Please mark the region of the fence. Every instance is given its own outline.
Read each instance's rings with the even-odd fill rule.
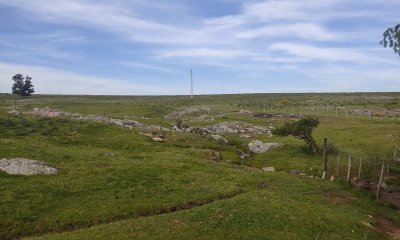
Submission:
[[[322,166],[322,174],[323,178],[334,179],[345,181],[359,187],[376,188],[376,197],[378,198],[381,186],[387,187],[385,181],[400,173],[399,162],[400,164],[397,154],[399,150],[397,146],[393,146],[390,154],[384,156],[380,155],[369,155],[359,156],[343,151],[337,151],[334,153],[329,153],[329,147],[324,143]],[[398,190],[397,188],[392,190]]]

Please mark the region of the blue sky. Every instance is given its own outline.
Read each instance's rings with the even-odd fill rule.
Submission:
[[[361,1],[327,0],[310,0],[306,1],[288,0],[273,1],[205,0],[201,1],[179,0],[130,0],[101,1],[83,0],[37,0],[33,1],[13,0],[0,0],[0,92],[11,92],[11,78],[15,73],[30,74],[37,93],[68,94],[112,94],[135,95],[190,94],[190,68],[194,73],[194,94],[268,92],[336,92],[359,91],[400,91],[400,57],[378,44],[385,29],[400,23],[400,0],[365,0]]]

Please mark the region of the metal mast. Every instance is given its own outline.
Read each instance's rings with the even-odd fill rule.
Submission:
[[[190,73],[191,81],[191,98],[193,98],[193,77],[192,68]]]

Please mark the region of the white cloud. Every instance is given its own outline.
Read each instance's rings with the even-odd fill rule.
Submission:
[[[193,49],[180,49],[161,51],[155,55],[159,58],[174,58],[172,57],[185,58],[187,57],[192,58],[200,58],[223,59],[231,59],[242,56],[250,55],[248,52],[239,50],[224,50],[216,49],[200,48],[198,48]]]
[[[335,34],[328,31],[319,25],[307,23],[295,23],[291,24],[286,24],[270,25],[263,27],[241,32],[236,35],[240,39],[249,39],[261,37],[288,38],[292,39],[296,37],[303,39],[313,40],[317,41],[326,40],[337,40],[339,37]]]
[[[135,95],[158,94],[179,94],[184,92],[181,86],[173,86],[175,87],[159,85],[157,88],[154,84],[135,84],[133,78],[127,81],[123,81],[116,79],[92,76],[51,68],[36,66],[4,63],[0,62],[0,79],[3,79],[0,83],[0,92],[10,92],[11,90],[12,82],[11,77],[17,73],[26,74],[32,77],[32,82],[37,93],[42,94],[80,94],[103,95]],[[11,79],[8,81],[5,79]]]
[[[360,52],[353,50],[345,48],[328,48],[316,47],[307,45],[292,43],[277,43],[269,46],[270,49],[275,50],[283,50],[297,56],[307,58],[324,60],[339,61],[358,61],[358,62],[371,60],[371,57]]]
[[[152,70],[159,71],[167,73],[176,73],[177,71],[173,70],[175,69],[163,67],[157,66],[152,65],[148,64],[133,62],[122,62],[121,64],[125,66],[137,68],[140,68]]]

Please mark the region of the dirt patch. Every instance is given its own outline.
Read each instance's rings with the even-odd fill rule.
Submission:
[[[386,233],[395,239],[400,239],[400,229],[398,225],[393,221],[392,220],[381,216],[377,218],[378,227],[382,232]]]
[[[0,170],[4,171],[10,175],[46,175],[57,174],[58,170],[51,166],[45,163],[33,160],[26,159],[22,158],[8,159],[2,158],[4,159],[0,159]]]
[[[400,209],[400,193],[396,191],[393,191],[387,190],[386,189],[381,192],[380,193],[380,197],[383,201],[391,204],[397,208],[398,209]]]
[[[325,196],[325,201],[328,202],[328,203],[336,206],[341,205],[346,205],[354,203],[356,200],[357,199],[349,196],[342,195],[337,193],[327,193],[323,196]]]

